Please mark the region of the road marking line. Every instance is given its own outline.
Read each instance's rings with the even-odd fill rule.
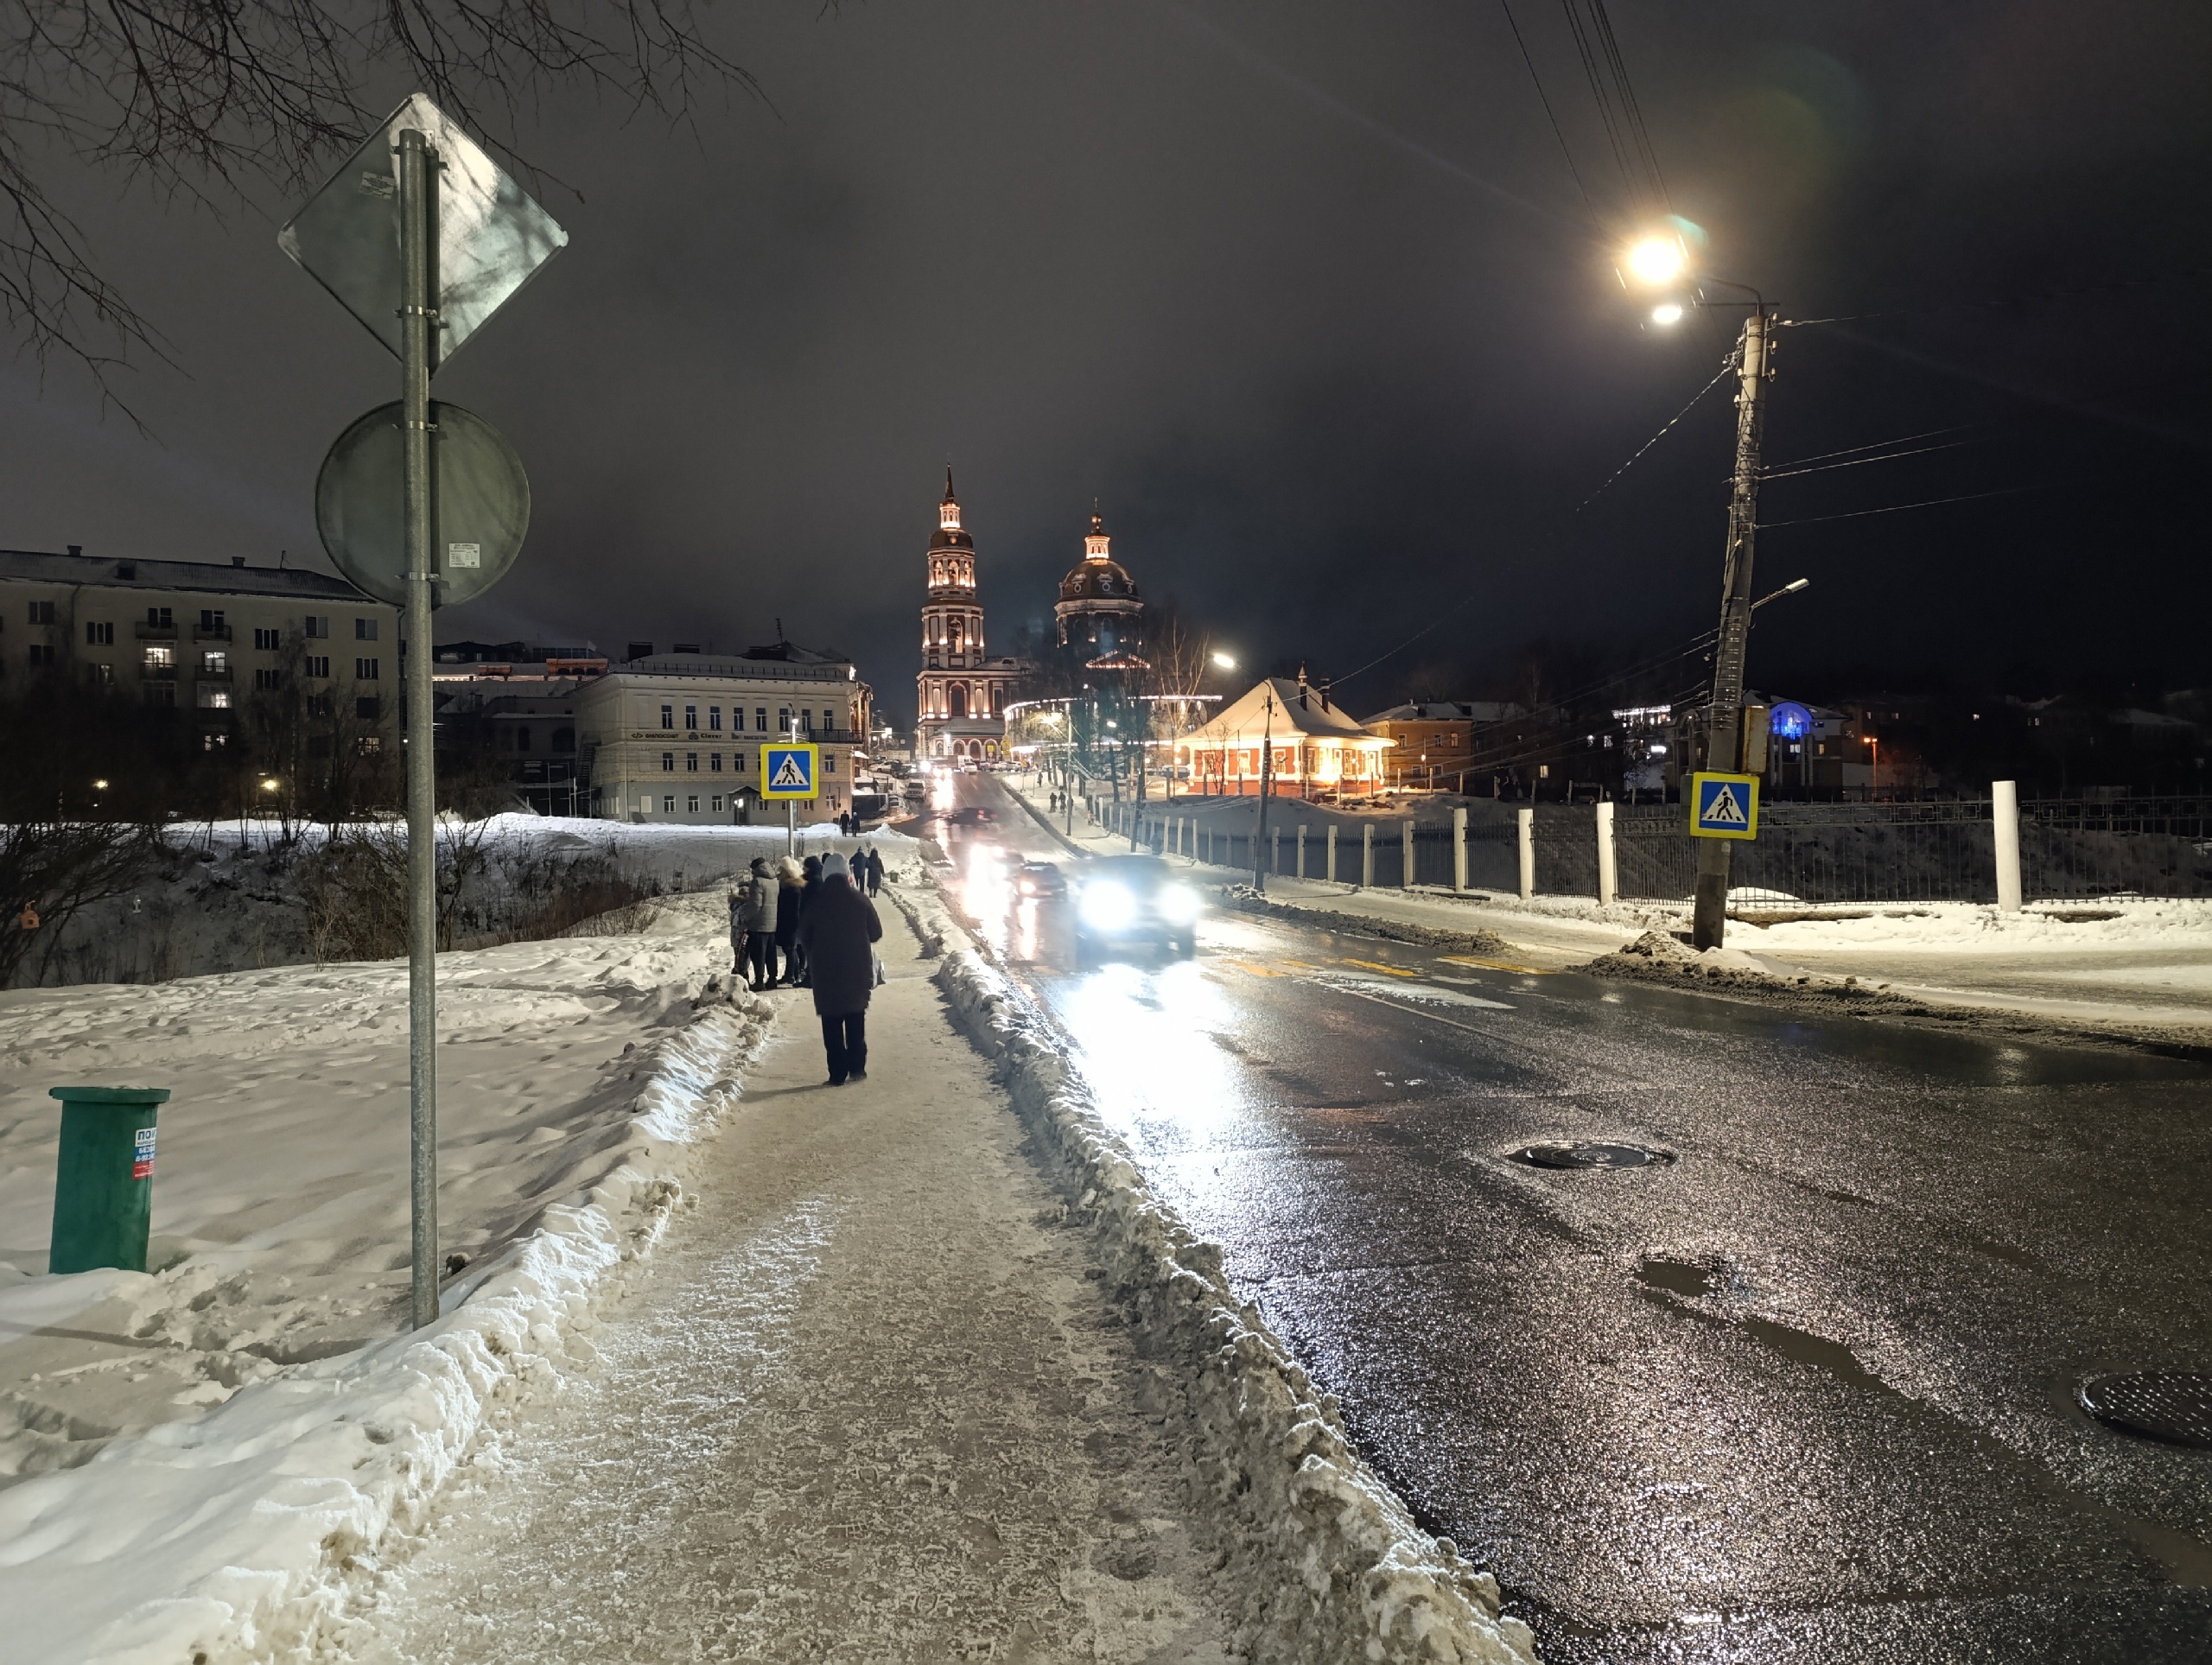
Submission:
[[[1460,1029],[1470,1033],[1491,1037],[1494,1032],[1440,1016],[1433,1012],[1414,1007],[1408,1007],[1397,1001],[1385,999],[1379,995],[1337,985],[1325,985],[1337,988],[1337,991],[1436,1022]]]
[[[1357,959],[1345,958],[1338,963],[1385,973],[1398,977],[1411,979],[1419,979],[1421,973],[1384,963]]]
[[[1287,974],[1249,962],[1235,959],[1225,959],[1222,963],[1254,975],[1272,978],[1282,976]]]
[[[1445,963],[1527,975],[1554,975],[1552,971],[1512,963],[1466,956],[1446,956],[1439,957]]]

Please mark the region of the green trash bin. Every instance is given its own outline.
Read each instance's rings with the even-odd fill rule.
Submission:
[[[157,1109],[170,1095],[167,1088],[56,1087],[49,1094],[63,1104],[48,1271],[56,1274],[102,1268],[145,1271],[149,1242]]]

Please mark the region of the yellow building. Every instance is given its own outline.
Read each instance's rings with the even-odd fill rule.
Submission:
[[[1176,741],[1176,763],[1192,792],[1219,795],[1259,795],[1266,753],[1273,753],[1267,772],[1269,794],[1307,798],[1335,793],[1367,794],[1382,784],[1382,758],[1395,742],[1368,733],[1355,718],[1302,678],[1272,677],[1255,686],[1209,723]]]

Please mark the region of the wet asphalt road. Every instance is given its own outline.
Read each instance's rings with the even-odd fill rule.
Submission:
[[[2075,1408],[2071,1390],[2085,1371],[2212,1365],[2212,1071],[2141,1055],[2024,1046],[1853,1020],[1808,1024],[1689,995],[1516,970],[1447,954],[1214,912],[1191,963],[1141,958],[1076,975],[1045,938],[1027,975],[1077,1043],[1106,1111],[1191,1227],[1224,1243],[1230,1274],[1344,1408],[1361,1446],[1431,1526],[1493,1569],[1550,1661],[2196,1661],[2212,1658],[2212,1454],[2108,1432]],[[1671,1163],[1611,1171],[1550,1172],[1513,1160],[1521,1147],[1558,1139],[1627,1141],[1672,1153]],[[1001,806],[998,827],[944,834],[963,870],[976,842],[1064,855],[991,779],[966,778],[957,798]],[[995,907],[988,862],[970,887],[980,913]]]

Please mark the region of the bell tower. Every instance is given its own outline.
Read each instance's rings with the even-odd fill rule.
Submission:
[[[997,756],[1007,679],[1001,667],[994,674],[986,659],[982,612],[977,596],[973,542],[962,523],[962,511],[948,467],[944,495],[939,505],[939,524],[927,550],[927,590],[922,613],[922,668],[918,677],[918,731],[926,754],[936,756]]]

